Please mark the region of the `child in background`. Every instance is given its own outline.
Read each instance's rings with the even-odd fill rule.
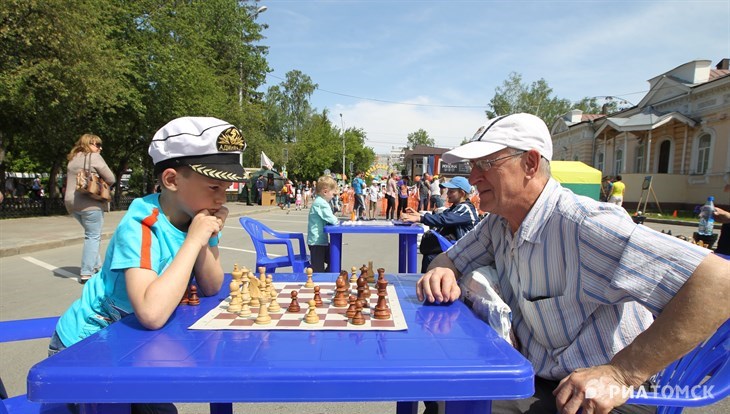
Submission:
[[[224,121],[209,117],[186,117],[173,120],[156,132],[149,149],[161,191],[134,200],[119,224],[109,244],[102,269],[85,284],[81,295],[60,318],[49,346],[49,356],[62,351],[133,312],[145,328],[155,330],[163,327],[176,309],[193,277],[201,295],[208,296],[216,294],[221,288],[224,273],[219,260],[218,242],[229,210],[225,207],[226,191],[231,182],[243,181],[244,171],[239,162],[239,153],[246,147],[243,138],[236,127]],[[132,412],[176,413],[176,407],[171,404],[132,404]]]
[[[298,190],[296,195],[295,208],[297,210],[302,210],[303,199],[302,194],[302,190]]]
[[[315,185],[316,196],[314,202],[312,203],[308,217],[308,229],[307,242],[310,251],[312,268],[314,272],[329,272],[329,244],[328,237],[324,230],[325,224],[337,224],[339,220],[335,216],[329,203],[335,195],[337,185],[334,179],[328,175],[324,175],[318,179]]]

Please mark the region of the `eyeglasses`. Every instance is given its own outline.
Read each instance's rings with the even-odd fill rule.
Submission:
[[[499,161],[515,157],[523,154],[526,151],[522,151],[514,153],[509,155],[495,159],[489,160],[485,159],[473,161],[470,161],[471,168],[476,168],[484,172],[485,172],[492,168],[494,164]]]
[[[102,144],[100,143],[93,143],[92,145],[98,148],[98,149],[102,149]]]

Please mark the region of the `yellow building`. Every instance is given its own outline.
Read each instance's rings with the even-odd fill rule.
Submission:
[[[649,191],[642,191],[647,176],[651,176],[651,187],[663,210],[688,209],[703,203],[709,195],[715,196],[716,204],[730,207],[730,192],[723,192],[725,186],[730,183],[730,59],[724,58],[715,67],[710,60],[698,60],[686,63],[649,80],[649,91],[637,105],[613,114],[584,114],[578,110],[571,111],[554,122],[551,128],[555,160],[583,161],[601,171],[604,176],[621,175],[627,187],[623,204],[633,208],[642,196],[647,197]],[[654,198],[652,194],[649,207],[653,206]]]

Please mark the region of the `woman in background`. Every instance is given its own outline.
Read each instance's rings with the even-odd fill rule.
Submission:
[[[102,139],[96,135],[90,134],[84,134],[78,140],[67,156],[68,161],[65,196],[64,200],[67,211],[81,224],[84,230],[84,241],[79,282],[83,284],[87,281],[100,269],[102,265],[99,252],[100,248],[101,234],[103,226],[103,212],[108,210],[108,202],[93,199],[87,194],[76,191],[76,181],[77,173],[83,169],[87,169],[103,178],[111,187],[115,182],[115,176],[107,165],[100,153],[102,149]]]

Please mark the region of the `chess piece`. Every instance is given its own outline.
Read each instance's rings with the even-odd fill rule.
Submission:
[[[351,318],[355,316],[357,305],[357,300],[355,296],[350,294],[349,299],[349,306],[346,312],[346,317]]]
[[[375,307],[373,315],[375,319],[389,319],[391,315],[390,309],[388,308],[384,290],[378,290],[378,301]]]
[[[261,294],[259,287],[259,281],[256,277],[254,273],[250,272],[249,275],[249,287],[251,298],[250,304],[252,307],[256,307],[260,306],[260,302],[259,298]]]
[[[188,285],[183,295],[179,304],[180,305],[187,305],[188,303],[188,297],[190,293],[190,285]]]
[[[293,290],[291,292],[291,302],[287,309],[288,312],[296,313],[300,311],[300,306],[297,299],[298,295],[297,291]]]
[[[235,262],[232,273],[232,279],[236,281],[239,285],[239,289],[242,282],[243,273],[239,268],[238,264],[236,263]]]
[[[242,301],[240,297],[241,294],[239,290],[239,285],[236,280],[232,280],[229,285],[231,299],[227,308],[227,312],[232,313],[237,313],[241,311]]]
[[[313,299],[315,302],[316,307],[324,307],[323,301],[322,301],[320,293],[320,287],[315,285],[314,290],[314,295]]]
[[[357,282],[357,273],[356,275],[357,268],[353,266],[351,269],[351,272],[350,283],[353,284]]]
[[[270,304],[269,302],[268,311],[271,312],[277,312],[281,310],[281,308],[276,299],[277,295],[272,296],[272,294],[269,294]],[[269,275],[267,279],[267,290],[270,292],[275,292],[275,290],[272,285],[272,277]]]
[[[365,323],[365,319],[362,313],[362,307],[358,304],[356,308],[355,314],[352,318],[352,324],[355,325],[364,325]]]
[[[367,271],[368,271],[367,276],[368,274],[367,279],[369,283],[374,283],[375,281],[375,275],[373,267],[373,262],[371,261],[369,261]]]
[[[262,296],[260,299],[259,313],[255,321],[256,324],[263,325],[271,323],[271,317],[268,312],[267,300],[268,299]]]
[[[349,283],[340,275],[336,281],[336,293],[332,303],[334,307],[344,307],[348,305],[347,298],[347,289],[345,285]]]
[[[308,288],[312,288],[314,287],[314,283],[312,278],[313,270],[312,268],[307,268],[306,270],[307,278],[306,283],[305,281],[304,287]]]
[[[197,294],[197,286],[193,284],[190,288],[190,294],[188,298],[188,305],[192,306],[196,306],[200,304],[200,300]]]
[[[310,300],[308,303],[309,307],[307,314],[304,319],[305,323],[311,324],[315,324],[319,322],[319,317],[316,313],[316,304],[314,300]]]
[[[240,296],[241,300],[241,311],[237,314],[242,317],[249,317],[252,313],[250,308],[251,296],[249,290],[248,270],[243,272],[242,284],[243,283],[241,292]]]
[[[270,293],[270,296],[271,300],[275,300],[278,296],[278,292],[277,292],[275,287],[274,287],[272,275],[268,275],[267,278],[267,287]]]
[[[385,269],[383,268],[379,268],[377,269],[378,275],[378,280],[383,279],[384,279],[385,275]]]

